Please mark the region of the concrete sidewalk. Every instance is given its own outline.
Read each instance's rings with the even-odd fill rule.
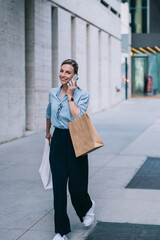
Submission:
[[[94,152],[89,155],[90,171],[89,188],[89,192],[96,203],[96,220],[111,222],[127,222],[132,223],[155,224],[160,225],[160,191],[156,190],[147,190],[125,189],[127,184],[146,159],[147,156],[160,157],[160,99],[130,99],[113,108],[103,112],[90,116],[106,146]],[[38,171],[41,161],[44,143],[45,131],[0,145],[0,240],[51,240],[54,235],[54,227],[52,201],[52,190],[44,190],[40,178]],[[90,230],[83,227],[75,213],[68,195],[68,212],[70,219],[72,230],[69,236],[71,240],[84,240]]]

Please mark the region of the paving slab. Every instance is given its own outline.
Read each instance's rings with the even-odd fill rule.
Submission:
[[[104,167],[95,173],[95,174],[94,178],[90,179],[90,184],[91,188],[94,188],[97,193],[97,194],[104,189],[109,188],[124,188],[124,187],[129,180],[130,180],[131,176],[133,176],[136,171],[136,169],[134,168],[112,168]]]
[[[159,145],[160,139],[160,132],[159,127],[160,129],[160,125],[159,123],[160,119],[159,119],[153,123],[152,126],[145,131],[134,141],[124,150],[120,153],[122,154],[139,155],[156,156],[160,156],[160,149]]]
[[[18,238],[22,233],[23,235],[24,230],[22,229],[23,230],[10,229],[4,228],[6,229],[1,228],[0,231],[0,239],[3,240],[14,240]]]
[[[122,154],[115,157],[115,158],[110,161],[107,165],[107,167],[124,168],[138,168],[143,164],[146,159],[146,156],[139,156],[123,155]]]
[[[98,199],[97,197],[96,202],[96,207],[97,205],[96,213],[96,217],[97,221],[112,222],[127,222],[131,223],[148,224],[153,224],[160,225],[160,220],[159,216],[160,212],[160,205],[159,201],[153,201],[155,202],[149,201],[144,200],[146,199],[138,200],[133,199],[135,200],[128,199],[130,200],[124,199],[102,199],[104,198]]]

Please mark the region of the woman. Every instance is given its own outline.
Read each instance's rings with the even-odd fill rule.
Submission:
[[[49,95],[49,103],[46,112],[46,138],[50,141],[51,139],[50,152],[50,161],[53,183],[54,204],[55,216],[54,214],[55,224],[55,232],[56,234],[53,240],[68,240],[66,235],[71,231],[69,219],[66,212],[67,204],[67,182],[73,206],[81,222],[83,222],[84,226],[90,226],[94,220],[94,211],[95,205],[94,201],[90,199],[88,192],[88,156],[86,155],[76,158],[69,132],[67,123],[86,112],[89,101],[89,94],[86,92],[78,88],[74,80],[72,79],[75,74],[78,74],[78,65],[73,59],[69,59],[62,62],[59,74],[59,78],[61,85],[59,88],[51,88]],[[52,138],[50,133],[51,123],[55,128]]]

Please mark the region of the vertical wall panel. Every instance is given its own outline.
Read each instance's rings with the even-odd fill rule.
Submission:
[[[121,64],[120,66],[121,58],[121,42],[116,39],[112,37],[110,37],[110,54],[109,58],[110,66],[110,84],[111,102],[111,106],[113,106],[117,104],[121,101],[122,97],[121,92],[116,91],[116,89],[121,89]]]
[[[87,89],[86,69],[86,23],[82,20],[76,17],[74,18],[72,18],[72,58],[76,60],[79,65],[79,75],[78,86],[83,89]]]
[[[51,6],[39,0],[30,0],[26,2],[26,55],[26,88],[27,92],[26,101],[27,118],[26,127],[29,130],[37,130],[44,129],[45,125],[45,110],[48,100],[48,92],[51,87],[51,75],[52,77],[51,65],[52,61],[51,60]]]
[[[98,29],[93,26],[90,25],[88,28],[88,42],[87,46],[88,58],[88,71],[87,69],[88,75],[88,80],[87,78],[88,86],[88,90],[90,94],[90,100],[89,111],[93,113],[98,111],[99,107],[99,48],[98,50],[99,42]]]
[[[13,138],[20,137],[24,134],[25,128],[25,56],[24,33],[24,1],[14,0],[7,0],[5,1],[0,1],[0,59],[0,142],[4,142]]]
[[[52,53],[52,87],[56,87],[57,86],[58,72],[58,67],[57,69],[58,63],[58,9],[54,7],[52,7],[52,25],[51,29],[52,41],[52,51],[51,49]]]
[[[34,0],[27,0],[29,1],[25,1],[25,65],[26,85],[26,130],[34,130],[35,116],[34,112],[35,108],[34,107],[35,99],[34,95],[35,77],[35,36],[34,11],[35,7]]]
[[[58,67],[58,71],[59,71],[61,63],[66,59],[71,58],[71,15],[67,12],[62,9],[58,8]],[[60,84],[59,81],[59,79],[57,79],[58,85]]]
[[[99,34],[99,84],[100,82],[99,89],[99,100],[100,98],[99,105],[99,110],[102,110],[107,108],[110,106],[109,91],[109,80],[110,82],[109,73],[109,62],[108,41],[108,34],[102,31],[100,31]]]

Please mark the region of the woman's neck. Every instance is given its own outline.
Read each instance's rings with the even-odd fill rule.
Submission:
[[[64,91],[62,92],[66,94],[68,89],[68,88],[67,84],[62,85],[62,86],[61,90]]]

